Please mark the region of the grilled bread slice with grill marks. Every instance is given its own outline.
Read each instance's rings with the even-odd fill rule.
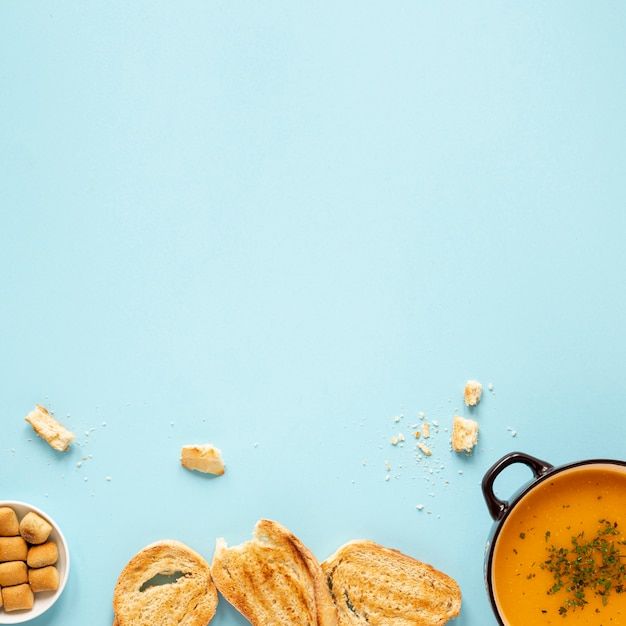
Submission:
[[[224,539],[218,539],[211,567],[213,579],[220,593],[254,626],[337,626],[336,609],[322,572],[320,563],[310,550],[289,530],[274,520],[261,519],[255,526],[252,540],[228,548]]]
[[[345,544],[321,564],[338,611],[339,626],[441,626],[461,613],[461,591],[455,580],[432,567],[396,550],[384,547],[372,541],[356,540]]]

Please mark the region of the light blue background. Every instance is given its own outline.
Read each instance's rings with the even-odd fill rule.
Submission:
[[[170,537],[186,542],[211,559],[216,536],[234,544],[248,539],[259,517],[275,518],[293,530],[322,560],[349,538],[370,538],[433,564],[459,580],[465,598],[458,626],[494,625],[482,580],[483,549],[491,523],[479,488],[485,469],[508,451],[520,449],[557,464],[589,457],[624,457],[626,157],[626,4],[619,2],[152,2],[3,2],[0,6],[0,270],[1,274],[0,497],[30,501],[58,519],[71,546],[72,574],[62,600],[36,625],[110,624],[112,588],[125,562],[146,543]],[[39,401],[77,434],[77,444],[63,456],[36,438],[23,418]],[[221,447],[228,471],[213,479],[181,469],[178,458],[182,444],[207,442]],[[450,429],[455,411],[480,421],[480,442],[471,459],[450,452]],[[421,412],[441,425],[429,440],[433,457],[418,459],[411,434]],[[462,388],[469,377],[494,385],[474,412],[463,407]],[[531,476],[516,466],[498,481],[503,497]],[[247,623],[222,600],[213,623],[222,626]],[[401,431],[405,445],[389,443]]]

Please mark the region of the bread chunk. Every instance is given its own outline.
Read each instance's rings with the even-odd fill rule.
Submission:
[[[58,451],[64,451],[68,449],[70,444],[75,437],[75,434],[67,429],[60,423],[52,417],[48,411],[42,406],[37,404],[35,409],[26,416],[25,420],[30,423],[36,433],[48,443],[53,448]]]
[[[0,536],[15,536],[19,534],[19,523],[17,515],[11,507],[0,507]]]
[[[17,536],[13,537],[0,537],[0,562],[17,561],[25,561],[27,557],[28,545],[22,536]]]
[[[29,544],[41,544],[46,542],[52,530],[52,526],[38,514],[33,511],[29,511],[22,519],[19,525],[20,534]]]
[[[0,587],[11,586],[21,584],[28,582],[28,569],[24,561],[10,561],[8,562],[0,563]]]
[[[229,548],[224,539],[218,539],[212,563],[213,578],[219,591],[253,626],[290,626],[295,625],[322,626],[337,626],[337,613],[319,562],[310,550],[289,530],[275,521],[262,519],[255,526],[252,540]]]
[[[479,426],[475,420],[464,418],[455,414],[453,423],[452,442],[453,449],[458,452],[464,451],[468,453],[472,451],[473,447],[477,444]]]
[[[3,587],[1,591],[4,604],[4,610],[8,612],[20,610],[29,610],[33,608],[34,602],[34,595],[30,587],[27,583],[8,587]]]
[[[42,567],[40,568],[33,568],[28,570],[28,581],[33,592],[36,593],[44,591],[55,591],[58,589],[60,577],[57,568],[52,565]]]
[[[482,384],[476,380],[469,380],[466,384],[464,390],[464,394],[465,404],[468,406],[476,406],[480,401],[482,393]]]
[[[221,455],[221,451],[210,444],[204,444],[202,445],[186,445],[182,447],[180,461],[183,467],[187,469],[217,475],[223,475],[225,472],[225,467]]]
[[[372,541],[354,540],[343,545],[332,555],[322,563],[322,568],[338,610],[338,626],[388,626],[395,623],[404,626],[441,626],[460,614],[462,596],[460,588],[454,579],[428,564],[419,561],[394,549],[384,547]]]
[[[149,545],[134,555],[121,572],[115,587],[112,601],[115,617],[114,626],[207,626],[215,614],[219,596],[211,578],[210,566],[202,556],[181,542],[173,540],[162,540]]]
[[[47,542],[29,547],[27,557],[27,565],[32,568],[40,568],[55,564],[58,559],[58,547],[55,541],[47,541]]]

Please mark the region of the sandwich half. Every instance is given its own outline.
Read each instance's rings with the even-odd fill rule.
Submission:
[[[289,530],[275,521],[264,519],[257,522],[253,532],[253,539],[229,548],[224,539],[218,539],[211,567],[213,579],[220,593],[254,626],[337,626],[336,610],[319,562],[310,550]]]
[[[356,540],[345,544],[321,564],[326,578],[328,587],[337,606],[339,626],[440,626],[459,615],[461,606],[461,591],[455,580],[432,567],[396,550],[384,547],[372,541]]]

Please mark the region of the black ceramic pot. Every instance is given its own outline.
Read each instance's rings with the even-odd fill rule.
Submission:
[[[494,521],[486,543],[484,563],[484,572],[486,588],[495,617],[501,626],[519,626],[510,623],[501,615],[495,595],[493,577],[493,562],[494,552],[499,540],[500,533],[506,520],[525,497],[544,483],[568,471],[588,468],[615,470],[626,473],[626,462],[621,460],[601,459],[593,459],[580,461],[556,467],[547,462],[522,452],[513,452],[504,456],[493,465],[486,473],[482,481],[482,491],[489,512]],[[532,470],[533,478],[525,484],[507,500],[499,499],[494,492],[494,483],[497,477],[508,467],[519,462]]]

